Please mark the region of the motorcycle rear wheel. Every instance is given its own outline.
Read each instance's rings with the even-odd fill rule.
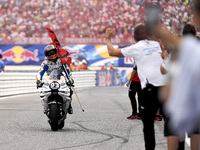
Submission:
[[[58,120],[59,110],[59,106],[56,104],[51,104],[50,107],[50,115],[49,113],[50,123],[52,131],[57,131],[58,129]]]

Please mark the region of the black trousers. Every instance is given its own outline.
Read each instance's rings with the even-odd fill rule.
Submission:
[[[150,84],[147,84],[146,89],[145,87],[142,91],[142,115],[143,129],[145,144],[145,149],[148,150],[154,150],[155,148],[156,143],[155,140],[154,121],[156,113],[159,107],[161,108],[161,106],[160,101],[158,96],[159,88],[160,87],[156,87]]]
[[[138,114],[140,117],[141,115],[141,101],[142,103],[141,95],[142,93],[141,86],[140,82],[132,81],[131,82],[129,90],[129,96],[131,103],[132,109],[132,113],[133,115],[137,115]],[[136,99],[135,96],[137,92],[138,98],[138,103],[139,113],[137,113],[137,105]]]

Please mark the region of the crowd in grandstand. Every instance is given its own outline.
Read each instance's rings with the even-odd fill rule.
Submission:
[[[48,36],[45,27],[49,27],[53,29],[59,36],[70,37],[104,37],[104,32],[106,27],[115,27],[115,36],[120,37],[127,38],[131,36],[132,30],[134,25],[144,20],[143,16],[144,12],[144,0],[41,0],[0,0],[0,37],[14,38],[19,37],[43,37]],[[173,32],[179,33],[184,23],[192,19],[188,7],[190,6],[182,0],[160,0],[159,3],[163,10],[162,22],[166,24]]]

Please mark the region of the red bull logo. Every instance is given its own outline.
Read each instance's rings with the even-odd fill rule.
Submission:
[[[24,61],[28,61],[30,60],[38,62],[40,60],[37,58],[38,54],[38,49],[35,49],[34,52],[32,52],[28,50],[23,48],[24,47],[19,46],[15,46],[11,49],[7,50],[4,52],[2,52],[3,60],[14,61],[12,62],[18,63],[22,63]]]

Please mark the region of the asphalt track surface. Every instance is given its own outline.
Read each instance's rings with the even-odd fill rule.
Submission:
[[[47,122],[47,118],[43,113],[43,108],[38,93],[14,96],[4,98],[0,98],[0,150],[144,150],[144,145],[142,128],[142,124],[141,120],[129,120],[125,118],[131,114],[131,109],[130,102],[128,98],[128,88],[124,87],[111,87],[107,88],[88,88],[76,90],[82,104],[86,112],[82,112],[82,111],[74,93],[73,100],[72,104],[74,111],[74,115],[68,115],[63,129],[56,132],[51,131],[49,124]],[[156,150],[167,150],[167,140],[163,135],[163,121],[157,121],[155,124],[155,132],[157,145],[156,146]],[[186,143],[186,150],[190,149]]]

